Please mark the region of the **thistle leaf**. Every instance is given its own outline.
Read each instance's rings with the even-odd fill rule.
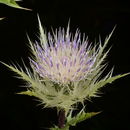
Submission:
[[[35,96],[36,97],[35,93],[29,90],[28,90],[26,91],[25,91],[17,93],[18,94],[31,96]]]
[[[47,39],[45,31],[43,28],[41,23],[40,20],[39,15],[38,17],[39,28],[40,34],[40,40],[41,46],[42,44],[44,48],[42,49],[46,49],[47,47]]]
[[[15,2],[19,0],[0,0],[0,3],[7,5],[11,7],[18,8],[18,9],[31,10],[31,9],[24,8],[20,6]]]
[[[39,85],[36,81],[31,78],[31,73],[30,75],[28,71],[28,75],[24,72],[23,72],[21,68],[21,71],[17,69],[17,68],[6,64],[2,62],[0,62],[11,70],[16,73],[24,80],[32,84],[32,86],[38,86]],[[26,69],[27,71],[27,68]]]
[[[109,83],[111,83],[117,79],[121,78],[130,74],[130,73],[126,73],[126,74],[119,75],[111,77],[111,73],[109,79],[108,76],[110,75],[108,75],[103,79],[101,80],[91,87],[90,86],[89,93],[89,97],[94,96],[92,97],[96,96],[97,90],[102,87]]]
[[[94,116],[100,113],[101,112],[93,112],[85,113],[83,110],[83,108],[75,117],[71,117],[72,115],[72,113],[70,113],[70,114],[67,118],[67,125],[71,126],[75,126],[76,124],[81,122]]]

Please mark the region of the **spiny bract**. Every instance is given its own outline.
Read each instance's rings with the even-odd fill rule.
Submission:
[[[36,42],[34,45],[29,39],[31,49],[33,56],[30,58],[31,72],[25,65],[26,71],[25,73],[21,68],[20,70],[16,67],[10,66],[6,64],[5,65],[18,74],[23,80],[27,81],[27,91],[20,93],[24,94],[37,97],[44,106],[45,107],[54,107],[58,108],[63,109],[67,112],[69,110],[74,108],[79,101],[83,104],[85,99],[88,99],[93,96],[97,96],[99,88],[103,87],[105,84],[110,83],[117,79],[128,74],[125,74],[112,77],[112,71],[106,75],[103,79],[99,80],[99,78],[103,71],[105,66],[103,62],[107,55],[108,51],[104,52],[104,48],[105,48],[112,34],[112,33],[106,38],[103,47],[100,40],[98,44],[93,46],[92,44],[88,43],[87,38],[84,36],[81,40],[81,33],[77,30],[74,36],[69,32],[69,25],[66,32],[65,30],[60,28],[57,32],[57,30],[52,36],[49,32],[47,36],[43,29],[39,19],[40,38],[40,42]]]

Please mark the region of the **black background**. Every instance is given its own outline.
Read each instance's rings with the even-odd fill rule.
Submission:
[[[98,41],[99,33],[101,36],[103,41],[106,36],[111,32],[116,24],[116,28],[112,37],[108,44],[108,48],[112,46],[112,48],[107,58],[107,61],[109,64],[106,71],[107,73],[114,65],[114,73],[113,75],[125,73],[130,71],[130,63],[129,65],[130,57],[130,6],[129,2],[123,1],[122,2],[115,0],[112,1],[108,0],[91,0],[81,1],[53,0],[23,0],[20,4],[21,6],[33,9],[33,11],[26,11],[18,9],[11,8],[7,6],[0,4],[0,17],[6,17],[4,20],[0,21],[0,60],[7,63],[11,63],[11,62],[20,64],[22,67],[22,58],[28,66],[28,58],[30,53],[27,44],[28,42],[26,34],[27,33],[33,41],[37,40],[38,30],[37,14],[39,14],[43,25],[48,32],[51,28],[66,27],[70,18],[70,28],[73,33],[78,27],[82,33],[86,33],[88,35],[91,42]],[[26,96],[16,95],[15,93],[25,89],[18,86],[25,84],[20,80],[14,78],[14,73],[10,72],[6,67],[0,64],[0,129],[3,130],[43,130],[50,127],[57,123],[57,114],[55,109],[42,109],[42,106],[37,105],[38,103],[34,98]],[[130,76],[128,76],[114,82],[113,84],[109,85],[102,89],[103,94],[101,98],[92,99],[92,102],[86,102],[88,111],[102,111],[102,113],[97,116],[83,122],[74,127],[70,128],[73,130],[130,130],[129,115],[130,105],[129,101],[130,97]]]

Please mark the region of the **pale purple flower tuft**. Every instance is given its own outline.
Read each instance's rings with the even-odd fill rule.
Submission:
[[[96,60],[96,53],[90,54],[91,45],[89,44],[87,40],[81,40],[81,37],[79,31],[76,31],[76,32],[73,38],[71,35],[68,31],[67,31],[66,35],[64,29],[59,29],[52,37],[50,33],[48,33],[48,38],[47,43],[43,43],[47,46],[40,46],[37,42],[35,45],[36,56],[36,60],[35,61],[31,59],[30,60],[33,67],[36,71],[42,78],[46,78],[57,83],[64,84],[62,85],[68,84],[71,82],[79,81],[84,79],[88,76],[87,75],[91,74],[92,70],[93,70],[93,66]]]

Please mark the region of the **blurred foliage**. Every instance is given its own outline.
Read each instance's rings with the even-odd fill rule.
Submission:
[[[0,20],[3,20],[5,18],[0,18]]]
[[[32,10],[30,9],[24,8],[20,6],[15,2],[17,1],[21,1],[19,0],[0,0],[0,3],[7,5],[14,8],[22,9],[27,10]]]

